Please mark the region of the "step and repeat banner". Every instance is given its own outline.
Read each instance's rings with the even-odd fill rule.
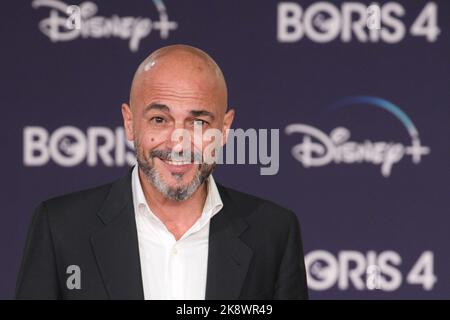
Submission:
[[[125,139],[120,106],[127,101],[132,77],[137,66],[150,52],[162,46],[179,43],[192,45],[208,52],[220,65],[228,82],[230,107],[237,111],[233,128],[258,130],[257,142],[248,147],[248,160],[219,165],[214,174],[217,181],[227,186],[272,200],[293,210],[301,223],[311,299],[450,299],[450,1],[389,1],[161,0],[102,0],[82,1],[52,0],[21,0],[2,3],[1,15],[2,67],[2,162],[0,230],[0,299],[12,299],[26,234],[33,209],[39,202],[54,196],[109,182],[123,176],[135,161],[131,144]]]

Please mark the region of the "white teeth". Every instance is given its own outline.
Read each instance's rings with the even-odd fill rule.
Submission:
[[[191,162],[185,161],[164,161],[167,163],[171,165],[175,165],[177,166],[191,164]]]

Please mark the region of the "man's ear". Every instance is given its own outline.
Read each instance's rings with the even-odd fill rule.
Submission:
[[[234,115],[235,113],[234,109],[229,109],[226,113],[224,117],[223,127],[222,132],[223,138],[222,142],[222,146],[225,145],[228,139],[229,130],[231,126],[234,119]]]
[[[126,103],[123,103],[121,108],[123,119],[126,136],[129,141],[133,141],[134,139],[133,120],[133,118],[130,106]]]

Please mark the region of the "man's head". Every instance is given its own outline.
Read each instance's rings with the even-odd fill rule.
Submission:
[[[140,64],[133,78],[130,94],[130,104],[122,104],[122,112],[127,139],[133,140],[139,167],[151,184],[166,197],[173,200],[185,200],[193,194],[211,173],[215,164],[203,162],[204,151],[212,143],[226,144],[227,131],[230,127],[234,116],[234,110],[227,111],[227,86],[221,70],[211,57],[199,49],[184,45],[172,45],[156,50]],[[222,134],[222,141],[214,141],[204,134],[207,129],[218,129]],[[181,128],[188,136],[180,137]],[[204,133],[199,135],[200,130]]]

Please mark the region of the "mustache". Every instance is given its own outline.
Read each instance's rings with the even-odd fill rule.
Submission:
[[[197,152],[189,152],[183,151],[179,152],[175,152],[171,150],[161,150],[155,149],[157,150],[152,150],[149,154],[150,158],[155,158],[155,157],[165,161],[182,161],[194,163],[202,163],[203,158],[201,153]]]

